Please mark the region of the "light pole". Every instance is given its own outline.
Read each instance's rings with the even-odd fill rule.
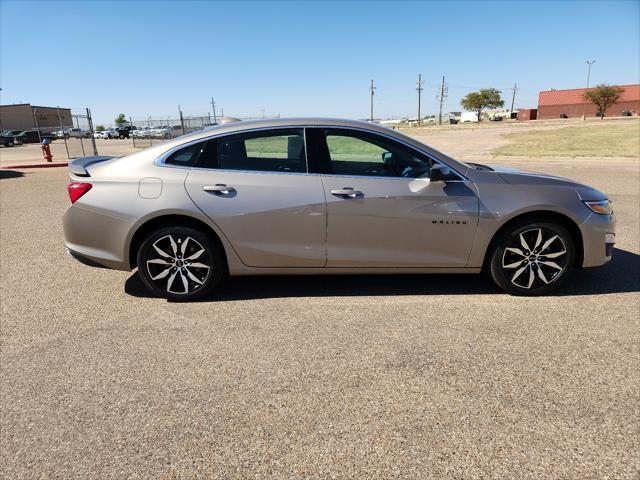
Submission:
[[[587,60],[586,62],[588,65],[588,73],[587,77],[586,90],[589,88],[590,72],[592,64],[596,62],[596,60],[590,60],[592,61]],[[586,110],[587,100],[585,99],[584,98],[585,102],[583,108],[582,120],[585,121],[586,117]]]

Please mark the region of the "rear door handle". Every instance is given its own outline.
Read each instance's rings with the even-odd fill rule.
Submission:
[[[232,187],[228,187],[227,185],[223,184],[217,184],[213,186],[203,186],[203,190],[206,192],[223,195],[229,195],[236,192],[236,190]]]
[[[341,189],[335,189],[331,190],[331,194],[343,198],[355,198],[364,197],[364,193],[360,191],[355,190],[351,187],[344,187]]]

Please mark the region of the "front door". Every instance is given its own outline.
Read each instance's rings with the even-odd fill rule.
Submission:
[[[314,147],[314,152],[328,156],[322,178],[327,204],[327,267],[465,267],[474,239],[478,216],[478,200],[474,186],[457,175],[449,181],[430,181],[429,176],[434,160],[398,142],[374,133],[343,129],[324,129],[321,136],[317,131],[311,135],[316,142],[324,140],[324,145]]]
[[[321,267],[325,265],[326,204],[320,175],[307,173],[303,129],[274,129],[231,135],[209,141],[215,143],[207,147],[207,159],[198,161],[196,168],[191,169],[185,183],[186,189],[197,206],[217,224],[245,264],[254,267]]]

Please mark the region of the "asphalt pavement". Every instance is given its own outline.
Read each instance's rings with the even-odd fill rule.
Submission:
[[[508,297],[482,276],[378,276],[241,278],[228,280],[220,294],[202,302],[185,304],[149,298],[135,274],[85,267],[64,254],[61,216],[68,205],[65,168],[0,172],[0,288],[2,349],[0,353],[0,475],[4,478],[136,478],[355,478],[359,479],[490,478],[638,478],[640,470],[640,324],[639,166],[637,159],[556,159],[543,162],[514,158],[500,163],[570,177],[609,192],[619,220],[614,262],[605,268],[578,271],[558,294],[542,298]]]

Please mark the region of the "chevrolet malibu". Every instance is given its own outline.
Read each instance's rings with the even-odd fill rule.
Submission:
[[[557,289],[575,268],[598,266],[610,262],[615,238],[615,221],[610,201],[599,191],[563,178],[458,161],[400,133],[369,123],[329,119],[278,119],[226,124],[185,136],[124,157],[87,157],[71,162],[68,192],[72,204],[63,216],[66,248],[71,255],[85,264],[123,270],[136,270],[151,294],[174,300],[192,300],[207,295],[218,286],[225,275],[444,273],[488,273],[499,287],[514,295],[542,295]]]

